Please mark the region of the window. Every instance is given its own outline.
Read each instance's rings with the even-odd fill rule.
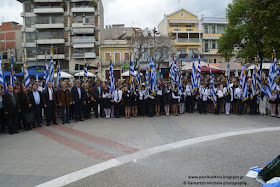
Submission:
[[[214,40],[212,40],[212,49],[216,49],[216,41]]]
[[[178,25],[176,24],[172,24],[172,27],[178,27]]]
[[[24,6],[24,11],[27,12],[34,12],[34,6],[33,5],[29,3],[25,3]]]
[[[205,25],[204,28],[204,33],[207,34],[208,34],[208,25]]]
[[[181,13],[181,17],[185,16],[184,15],[184,13]]]
[[[31,26],[35,24],[35,17],[27,17],[29,18],[25,18],[25,26],[26,28],[30,28]]]
[[[73,23],[83,23],[83,17],[81,16],[78,16],[74,17]]]
[[[127,52],[125,53],[124,54],[124,59],[125,61],[129,61],[129,53]]]
[[[215,58],[214,61],[215,64],[217,62]]]
[[[64,32],[62,31],[46,31],[44,32],[39,32],[38,35],[38,39],[64,39]]]
[[[94,23],[94,16],[86,16],[85,21],[85,23]]]
[[[212,34],[216,34],[216,26],[214,25],[212,25]]]
[[[120,62],[121,61],[120,57],[120,53],[115,53],[115,62]]]
[[[189,58],[194,58],[192,57],[196,58],[199,56],[197,54],[198,50],[196,49],[189,49]]]
[[[209,47],[208,40],[205,40],[205,52],[209,52]]]
[[[36,33],[32,32],[27,32],[26,35],[26,43],[34,43],[36,39]]]
[[[192,25],[191,24],[187,24],[186,27],[192,27]]]
[[[47,54],[47,55],[51,54],[51,53],[53,49],[53,52],[54,58],[56,54],[63,54],[65,53],[65,49],[63,45],[54,45],[52,49],[50,46],[41,46],[37,48],[37,51],[39,55],[43,55]]]
[[[26,48],[27,58],[35,58],[35,53],[36,55],[37,49],[36,48]]]
[[[105,53],[105,61],[109,62],[111,58],[110,55],[110,53]]]

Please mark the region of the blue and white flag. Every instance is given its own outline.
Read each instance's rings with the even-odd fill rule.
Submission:
[[[30,86],[31,84],[29,75],[26,64],[24,63],[23,67],[24,69],[24,85],[28,88],[26,89],[30,88]]]
[[[253,99],[253,98],[256,94],[256,73],[255,72],[257,71],[253,70],[252,81],[250,87],[251,85],[251,99]]]
[[[276,93],[277,95],[277,86],[276,82],[278,78],[279,74],[278,64],[277,63],[277,59],[275,55],[274,62],[271,62],[271,67],[270,67],[268,80],[269,88],[268,99],[270,100]]]
[[[227,76],[226,89],[227,87],[225,95],[227,96],[230,92],[230,64],[228,60],[227,71]]]
[[[47,84],[49,81],[49,70],[48,65],[45,57],[45,62],[44,73],[44,77],[43,77],[46,84],[45,83],[45,88],[47,88]]]
[[[191,91],[193,95],[195,94],[197,89],[198,89],[197,80],[197,76],[195,64],[195,60],[193,59],[192,69],[191,80],[191,86],[192,90]]]
[[[256,93],[259,97],[261,94],[262,85],[261,82],[262,78],[261,75],[261,63],[259,58],[257,70],[256,81]]]
[[[214,108],[217,108],[217,93],[214,82],[214,78],[210,67],[209,65],[210,75],[210,83],[209,88],[210,86],[210,91],[211,99],[214,105]]]
[[[0,55],[0,88],[1,90],[4,89],[4,81],[5,77],[4,72],[2,66],[2,60]]]
[[[50,58],[50,62],[49,77],[49,81],[51,81],[54,86],[54,65],[52,56],[52,54]]]
[[[140,69],[141,71],[140,66],[140,61],[139,61],[136,69],[137,75],[136,73],[136,78],[135,78],[138,89],[139,91],[141,88],[141,80],[140,75],[141,77],[140,73],[141,75]]]
[[[173,59],[171,61],[170,71],[169,76],[172,90],[173,89],[175,88],[176,80],[175,65],[176,59],[174,56]]]
[[[83,60],[85,61],[84,68],[84,75],[83,80],[84,78],[84,83],[88,83],[88,73],[87,66],[86,59]]]
[[[243,92],[243,76],[245,75],[246,77],[245,71],[245,67],[243,64],[242,69],[240,76],[240,81],[239,86],[242,90]]]
[[[60,85],[61,75],[60,68],[60,64],[58,64],[57,67],[57,90],[60,89]]]
[[[149,92],[149,78],[150,70],[149,72],[150,68],[149,60],[148,59],[146,66],[145,82],[145,96],[147,96]]]
[[[109,74],[110,88],[110,95],[112,98],[113,100],[114,98],[115,84],[115,80],[114,75],[113,64],[111,60],[110,63],[110,70]]]
[[[246,73],[244,69],[242,77],[242,84],[243,98],[243,102],[244,102],[249,99],[249,97],[247,85],[247,82]]]
[[[129,71],[130,75],[130,92],[131,94],[134,90],[135,92],[135,83],[134,85],[135,78],[135,74],[133,62],[131,59],[130,66],[130,73]]]
[[[183,90],[182,92],[183,84],[183,76],[181,71],[180,75],[179,84],[179,96],[181,97]]]
[[[201,81],[201,61],[200,56],[199,54],[199,58],[197,72],[197,85],[199,88]]]
[[[150,72],[151,70],[150,75],[150,84],[151,82],[150,87],[150,89],[152,93],[152,94],[156,94],[157,90],[157,80],[155,66],[153,59],[154,58],[151,58],[150,65]]]

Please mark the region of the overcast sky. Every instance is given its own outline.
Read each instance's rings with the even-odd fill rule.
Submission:
[[[209,17],[209,16],[220,17],[225,17],[226,8],[228,4],[232,0],[181,0],[179,3],[178,0],[103,0],[104,9],[105,13],[105,25],[114,24],[124,24],[127,26],[142,27],[140,28],[158,26],[159,22],[164,18],[164,14],[170,14],[182,8],[200,17],[203,15]],[[0,22],[14,21],[18,22],[22,24],[22,19],[20,16],[20,12],[22,12],[22,4],[14,0],[1,0],[0,13]]]

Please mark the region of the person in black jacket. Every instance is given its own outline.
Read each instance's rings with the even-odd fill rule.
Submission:
[[[130,105],[131,107],[131,96],[128,90],[128,87],[126,86],[125,85],[124,90],[122,95],[122,99],[124,100],[125,111],[125,115],[126,119],[129,118],[130,118],[130,113],[131,109]]]
[[[83,106],[83,109],[84,119],[91,119],[91,113],[90,115],[91,109],[91,93],[89,89],[89,85],[88,83],[84,83],[83,86],[82,92],[83,90],[85,97],[85,102]]]
[[[14,86],[10,85],[8,87],[8,93],[6,93],[3,97],[3,110],[5,115],[7,115],[8,119],[8,129],[10,134],[18,133],[17,128],[18,122],[17,113],[20,112],[21,112],[21,108],[19,99],[13,92],[13,87]]]
[[[104,91],[104,87],[100,85],[100,80],[98,80],[92,90],[92,94],[95,101],[94,104],[94,108],[95,116],[97,119],[99,115],[98,114],[98,104],[100,107],[100,117],[103,117],[104,116],[103,113],[104,108],[102,104],[102,94]]]
[[[75,83],[75,85],[72,89],[71,91],[72,99],[74,107],[75,117],[75,121],[78,122],[78,120],[83,121],[82,116],[83,118],[82,114],[83,108],[83,104],[86,104],[84,91],[83,90],[80,86],[81,86],[81,83],[78,79]]]
[[[37,90],[37,86],[34,82],[34,84],[32,84],[32,89],[29,93],[29,97],[31,106],[31,110],[33,113],[34,118],[33,121],[33,128],[39,127],[43,127],[41,126],[42,120],[42,114],[43,100],[41,92]]]
[[[52,81],[51,83],[50,80],[47,84],[47,88],[44,90],[43,95],[43,99],[44,107],[46,110],[46,118],[47,126],[50,126],[50,122],[52,121],[54,125],[59,125],[57,124],[56,115],[56,109],[57,97],[57,93],[53,87]]]
[[[31,112],[31,106],[32,106],[30,102],[29,95],[27,89],[27,87],[23,85],[21,88],[19,95],[21,105],[22,113],[21,112],[22,116],[22,120],[24,128],[27,132],[27,130],[32,130],[31,123],[28,124],[28,119],[25,118],[27,118],[27,114]]]

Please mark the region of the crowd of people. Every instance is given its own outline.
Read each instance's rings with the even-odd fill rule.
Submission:
[[[280,93],[274,95],[268,101],[268,87],[265,77],[262,81],[261,95],[254,95],[250,85],[252,81],[250,78],[247,82],[248,92],[248,99],[244,100],[238,77],[231,77],[229,93],[226,84],[226,78],[222,75],[215,78],[215,86],[217,90],[217,107],[215,107],[211,98],[209,86],[210,80],[210,76],[201,77],[201,82],[199,87],[194,94],[189,77],[185,76],[181,90],[176,84],[173,89],[169,81],[158,81],[156,93],[152,93],[146,90],[145,84],[137,86],[131,92],[129,80],[118,80],[115,85],[114,93],[110,93],[109,83],[98,80],[94,83],[91,82],[82,84],[79,80],[71,82],[67,79],[60,83],[60,87],[57,91],[52,82],[44,83],[41,87],[38,82],[34,82],[29,88],[23,85],[13,87],[12,85],[8,86],[7,91],[4,95],[0,89],[0,119],[1,131],[5,132],[7,129],[10,134],[18,133],[19,129],[30,130],[42,126],[44,120],[47,127],[51,124],[58,125],[57,117],[61,118],[61,123],[64,124],[74,120],[76,122],[91,119],[92,115],[96,118],[119,118],[123,117],[127,118],[136,117],[151,117],[163,115],[169,116],[171,112],[175,116],[185,113],[192,113],[196,110],[201,114],[213,113],[217,115],[221,113],[228,115],[232,113],[240,115],[245,114],[256,115],[254,114],[267,115],[269,110],[272,117],[280,117]],[[280,91],[279,85],[277,90]]]

